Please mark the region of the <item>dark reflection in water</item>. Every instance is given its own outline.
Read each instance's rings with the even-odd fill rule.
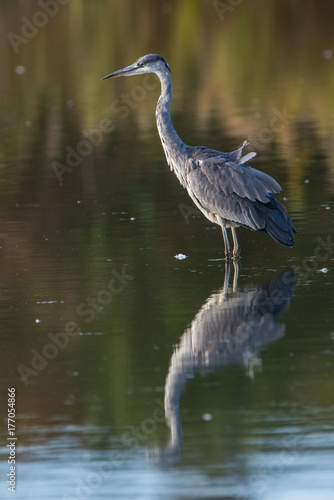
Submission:
[[[170,428],[170,438],[167,447],[158,451],[157,456],[162,463],[173,463],[178,461],[182,442],[182,426],[179,411],[179,400],[188,379],[196,373],[206,374],[229,364],[236,364],[243,365],[251,378],[254,378],[254,371],[256,367],[261,366],[261,359],[256,352],[264,345],[278,339],[284,335],[285,327],[284,323],[277,323],[278,316],[287,311],[295,289],[295,274],[293,270],[288,269],[280,273],[266,285],[254,286],[249,285],[241,291],[238,287],[239,264],[234,260],[234,269],[233,290],[228,289],[231,271],[231,264],[226,264],[224,285],[220,292],[212,294],[206,301],[196,315],[190,326],[184,333],[178,346],[173,353],[165,386],[165,411],[166,419]]]

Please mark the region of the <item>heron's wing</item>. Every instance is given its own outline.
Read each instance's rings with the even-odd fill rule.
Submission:
[[[267,174],[247,166],[229,161],[224,157],[215,157],[199,159],[190,158],[187,163],[187,170],[188,192],[195,202],[206,211],[217,215],[225,219],[256,230],[261,230],[265,227],[269,208],[278,208],[278,203],[271,194],[282,191],[280,185]],[[288,230],[288,220],[275,222],[283,225],[282,230]]]
[[[271,177],[265,173],[240,163],[230,161],[223,157],[210,157],[203,159],[190,159],[188,162],[188,170],[189,174],[194,173],[194,177],[202,178],[205,185],[211,185],[216,188],[217,192],[221,192],[228,196],[234,193],[242,198],[246,198],[252,201],[259,201],[266,204],[269,200],[269,193],[277,193],[281,191],[281,186]]]

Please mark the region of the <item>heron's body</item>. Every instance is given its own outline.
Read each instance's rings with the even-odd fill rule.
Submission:
[[[164,59],[155,53],[140,58],[136,63],[109,75],[104,78],[124,76],[146,73],[156,73],[161,82],[161,94],[157,104],[156,115],[157,126],[168,164],[195,204],[210,221],[221,226],[224,239],[226,258],[232,257],[226,228],[231,228],[234,243],[233,256],[239,258],[240,250],[236,237],[235,228],[240,226],[268,234],[279,243],[286,246],[294,245],[293,235],[296,231],[292,224],[285,207],[274,198],[273,193],[281,192],[281,187],[272,177],[244,164],[257,153],[249,153],[242,157],[242,151],[247,141],[237,150],[229,153],[225,153],[207,148],[203,146],[199,147],[188,146],[180,139],[172,124],[170,116],[170,103],[172,95],[172,86],[169,67]]]

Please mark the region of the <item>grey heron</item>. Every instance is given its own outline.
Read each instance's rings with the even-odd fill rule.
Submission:
[[[156,120],[159,134],[168,164],[199,210],[212,222],[221,226],[224,242],[226,259],[230,259],[232,255],[227,232],[227,228],[231,228],[234,246],[233,251],[233,257],[238,258],[240,254],[240,248],[236,235],[236,228],[241,226],[252,230],[269,234],[274,240],[283,245],[291,247],[294,243],[293,235],[296,231],[288,215],[285,207],[274,198],[273,194],[281,191],[280,185],[271,177],[263,172],[247,166],[246,162],[257,154],[253,152],[243,155],[243,148],[248,144],[246,140],[239,149],[228,153],[217,151],[203,146],[197,147],[186,145],[179,137],[172,123],[170,115],[170,103],[172,96],[172,85],[169,67],[164,58],[157,54],[148,54],[140,58],[133,64],[108,75],[101,79],[112,78],[150,73],[155,73],[161,81],[161,94],[158,101],[156,111]]]

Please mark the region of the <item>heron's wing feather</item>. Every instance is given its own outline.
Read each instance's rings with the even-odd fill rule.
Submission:
[[[229,153],[228,154],[233,161],[242,164],[246,163],[248,161],[258,154],[255,152],[251,152],[243,156],[242,155],[243,149],[249,144],[247,140],[245,140],[242,145],[241,147],[236,150]]]

